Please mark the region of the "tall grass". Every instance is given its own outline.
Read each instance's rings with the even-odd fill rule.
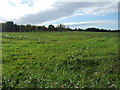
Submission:
[[[120,86],[119,73],[120,75],[119,67],[120,69],[120,62],[118,56],[118,33],[108,32],[39,32],[41,33],[33,32],[23,32],[19,33],[15,32],[17,33],[3,33],[2,37],[2,55],[3,61],[2,59],[3,67],[2,71],[3,73],[3,79],[2,77],[3,83],[3,87],[27,88],[82,88],[91,87],[94,88],[119,88]]]

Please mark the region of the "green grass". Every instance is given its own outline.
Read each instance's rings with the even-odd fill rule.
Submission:
[[[17,33],[3,33],[2,36],[2,64],[3,62],[2,69],[2,77],[3,87],[27,88],[86,88],[84,87],[91,88],[89,87],[96,88],[119,88],[120,86],[120,79],[119,81],[120,75],[119,67],[120,69],[120,62],[118,58],[118,33],[106,32],[24,32],[25,33],[21,32]]]

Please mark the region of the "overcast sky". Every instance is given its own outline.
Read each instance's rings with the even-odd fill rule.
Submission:
[[[120,0],[109,0],[109,2],[102,0],[0,0],[0,21],[3,22],[9,21],[13,21],[18,24],[27,24],[42,25],[46,25],[46,26],[50,24],[56,25],[61,23],[66,25],[68,27],[75,28],[83,28],[94,27],[110,29],[118,29],[118,1]]]

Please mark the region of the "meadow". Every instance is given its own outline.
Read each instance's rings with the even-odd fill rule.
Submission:
[[[118,37],[119,37],[117,32],[86,32],[82,31],[80,32],[74,31],[71,31],[67,32],[3,32],[2,35],[2,84],[4,88],[8,87],[19,88],[120,88],[120,69],[119,71],[120,66],[120,62],[118,52],[119,48],[118,47]]]

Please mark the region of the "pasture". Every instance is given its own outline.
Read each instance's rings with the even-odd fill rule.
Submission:
[[[120,75],[119,67],[120,69],[120,62],[118,54],[118,37],[119,37],[117,32],[84,32],[71,31],[67,32],[10,32],[6,32],[2,33],[2,82],[4,89],[5,87],[22,88],[119,88],[120,86],[120,79],[119,81]]]

